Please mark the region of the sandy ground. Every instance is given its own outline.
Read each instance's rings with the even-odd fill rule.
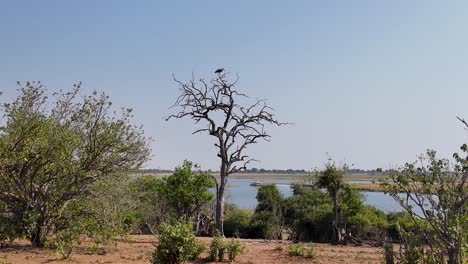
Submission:
[[[88,253],[86,249],[90,244],[86,241],[73,254],[70,259],[63,260],[55,253],[49,250],[33,248],[25,241],[19,241],[10,247],[0,249],[0,264],[58,263],[150,263],[151,254],[155,248],[156,238],[153,236],[141,236],[131,236],[131,242],[122,241],[117,243],[117,246],[112,245],[104,246],[103,250],[97,253],[93,254]],[[381,263],[382,259],[382,250],[378,248],[367,247],[341,246],[333,246],[326,244],[313,244],[317,255],[314,259],[309,259],[301,257],[293,257],[289,256],[287,251],[288,243],[285,241],[278,241],[266,242],[262,240],[257,240],[241,239],[240,242],[246,246],[244,253],[237,258],[235,263],[253,263],[257,264],[266,263],[358,263]],[[201,256],[201,259],[193,263],[211,263],[203,260],[207,255],[206,253]],[[211,238],[200,238],[204,243],[209,245]],[[283,250],[274,249],[282,245]]]

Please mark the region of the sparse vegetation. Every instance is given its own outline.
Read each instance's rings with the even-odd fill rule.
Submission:
[[[225,246],[221,236],[219,232],[216,232],[215,236],[213,238],[212,242],[210,246],[210,260],[213,261],[222,261],[224,258]]]
[[[426,262],[445,262],[444,258],[447,257],[447,264],[461,264],[466,256],[468,241],[468,146],[464,144],[461,149],[466,157],[455,154],[453,165],[449,160],[436,158],[436,151],[429,151],[419,159],[419,166],[415,163],[408,163],[399,171],[397,171],[387,180],[381,184],[409,215],[414,226],[413,230],[400,229],[403,246],[402,261],[408,261],[408,263],[414,263],[422,259]]]
[[[242,245],[239,241],[232,239],[231,240],[231,241],[225,244],[225,247],[228,255],[228,259],[232,262],[235,260],[238,255],[242,254],[242,253],[244,250],[245,246]]]
[[[304,257],[307,258],[314,258],[316,257],[316,253],[314,248],[311,246],[312,247],[308,247],[305,251],[305,253]]]
[[[273,249],[276,251],[283,251],[283,249],[284,249],[282,245],[278,245]]]
[[[384,250],[384,256],[385,264],[395,264],[395,253],[392,244],[385,244],[383,248]]]

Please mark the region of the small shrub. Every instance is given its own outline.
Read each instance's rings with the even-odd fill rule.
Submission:
[[[224,259],[225,249],[226,249],[224,245],[219,249],[218,256],[218,261],[222,262]]]
[[[288,254],[291,256],[304,256],[304,252],[305,250],[303,245],[289,245],[288,250]]]
[[[225,245],[225,249],[227,250],[228,256],[228,257],[231,262],[235,260],[236,257],[242,253],[245,247],[238,241],[236,241],[233,239]]]
[[[213,238],[212,242],[210,246],[210,260],[213,261],[223,261],[224,257],[225,246],[222,240],[222,238],[219,232],[217,232]]]
[[[165,223],[161,224],[159,235],[159,243],[153,254],[152,263],[155,264],[181,264],[188,260],[196,259],[202,252],[205,248],[200,241],[196,239],[195,234],[192,229],[191,224],[185,224],[179,222],[173,225],[167,224]]]
[[[315,258],[316,254],[315,250],[312,246],[308,248],[307,248],[304,255],[305,258]]]
[[[283,251],[283,246],[282,245],[278,245],[273,249],[276,251]]]
[[[384,247],[384,254],[385,264],[393,264],[395,263],[394,259],[395,255],[395,253],[393,249],[393,245],[391,244],[385,244]]]
[[[196,243],[194,245],[194,250],[192,255],[191,256],[190,255],[188,260],[194,260],[204,252],[207,248],[205,245],[198,240],[196,240]]]

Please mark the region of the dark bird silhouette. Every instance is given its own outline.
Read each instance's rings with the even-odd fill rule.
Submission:
[[[217,69],[214,73],[219,74],[224,71],[224,68],[219,68],[221,69]]]

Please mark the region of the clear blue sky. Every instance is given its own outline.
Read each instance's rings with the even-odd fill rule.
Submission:
[[[468,117],[468,1],[462,1],[173,1],[19,1],[3,1],[0,5],[0,88],[4,93],[0,100],[10,100],[16,93],[16,80],[41,80],[51,90],[70,88],[74,82],[83,81],[86,91],[96,89],[108,93],[116,105],[134,108],[136,122],[144,124],[146,134],[154,138],[153,150],[154,158],[147,164],[147,168],[172,168],[185,159],[196,161],[204,168],[218,169],[218,163],[212,141],[208,136],[190,134],[195,127],[189,120],[163,121],[177,95],[177,88],[171,78],[172,73],[182,79],[189,79],[192,72],[201,77],[210,77],[216,68],[223,67],[240,74],[239,89],[253,97],[267,98],[281,120],[293,122],[293,126],[271,129],[272,142],[251,146],[248,153],[262,162],[253,167],[306,169],[320,166],[326,159],[326,152],[336,160],[354,164],[355,168],[391,168],[413,159],[428,148],[437,149],[442,156],[449,156],[468,138],[468,134],[456,119],[457,115]]]

